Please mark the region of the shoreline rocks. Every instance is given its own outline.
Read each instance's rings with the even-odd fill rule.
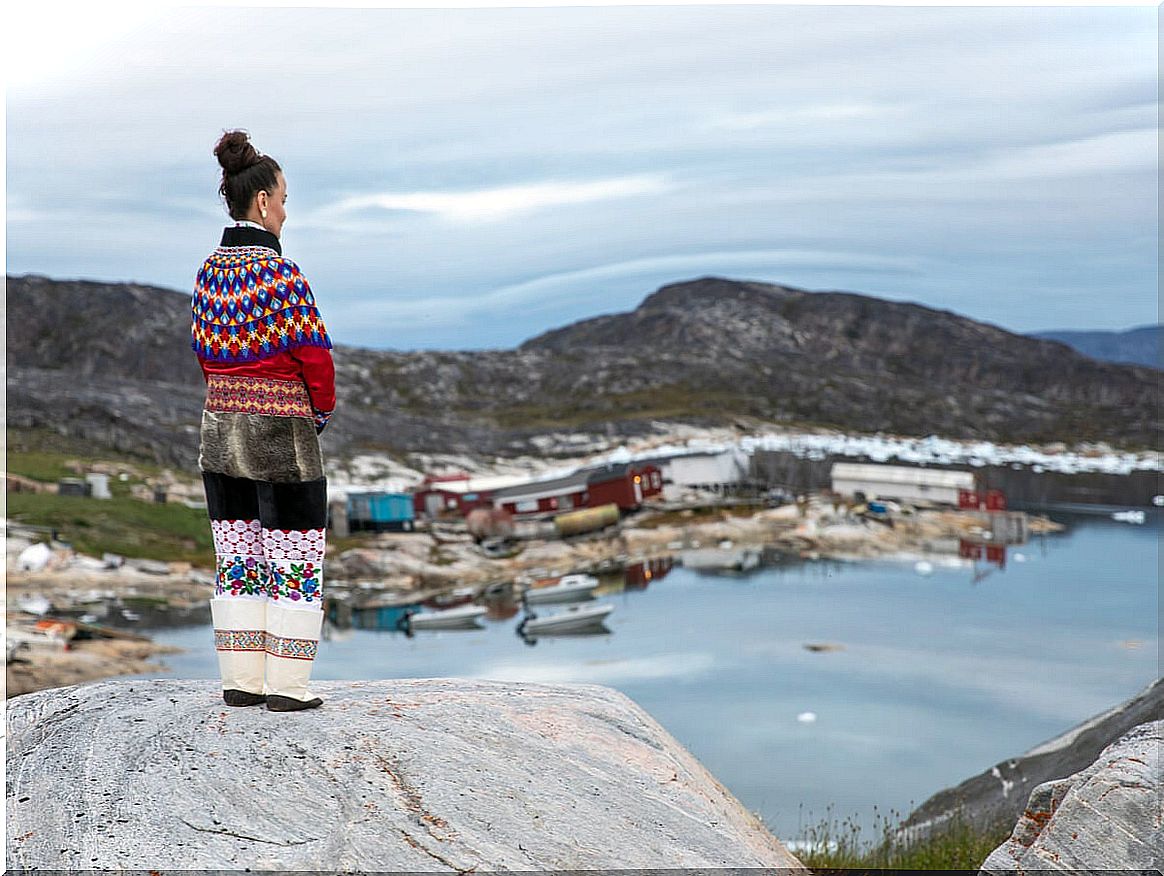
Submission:
[[[103,639],[71,643],[69,649],[50,651],[39,649],[35,652],[19,651],[15,660],[6,666],[6,696],[9,701],[14,697],[39,691],[103,679],[118,675],[141,674],[165,669],[164,664],[152,659],[160,655],[180,652],[185,649],[151,642]]]
[[[980,870],[984,874],[1010,874],[1037,871],[1149,871],[1164,861],[1164,836],[1161,832],[1161,745],[1164,741],[1164,721],[1158,720],[1138,725],[1103,750],[1093,764],[1069,777],[1041,783],[1032,791],[1028,803],[1010,838],[987,857]]]

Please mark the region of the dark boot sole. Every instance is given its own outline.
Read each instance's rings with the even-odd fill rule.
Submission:
[[[266,697],[267,709],[270,711],[283,712],[304,710],[319,707],[323,702],[321,698],[316,697],[308,701],[299,700],[292,698],[273,694]]]
[[[233,706],[248,706],[261,704],[267,700],[266,695],[249,692],[236,689],[228,689],[223,691],[223,697],[225,704]]]

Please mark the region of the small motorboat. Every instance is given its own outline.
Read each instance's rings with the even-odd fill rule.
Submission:
[[[55,631],[25,627],[18,628],[9,626],[6,630],[6,649],[10,649],[10,653],[6,654],[7,662],[12,662],[17,648],[26,648],[30,650],[36,650],[43,649],[53,651],[64,651],[70,649],[69,639]]]
[[[719,547],[711,548],[691,548],[680,551],[680,560],[683,566],[701,572],[713,573],[718,572],[748,572],[759,567],[761,560],[760,552],[754,548],[733,546],[728,548]]]
[[[555,613],[543,615],[529,614],[522,620],[517,629],[518,633],[525,636],[577,632],[602,625],[607,615],[612,611],[614,606],[609,603],[594,603],[592,604],[571,606]]]
[[[494,559],[503,559],[512,557],[522,552],[523,547],[517,540],[509,537],[483,539],[479,545],[479,550],[484,556]]]
[[[405,631],[421,629],[453,629],[478,627],[477,620],[488,612],[485,607],[473,604],[465,604],[446,609],[422,612],[414,609],[407,611],[397,622],[397,627]]]
[[[17,605],[20,610],[32,615],[45,615],[53,610],[53,605],[48,599],[41,595],[37,594],[32,596],[17,600]]]
[[[1116,521],[1139,525],[1145,524],[1146,516],[1144,510],[1136,510],[1128,510],[1115,512],[1111,514],[1111,518]]]
[[[563,575],[554,585],[543,587],[532,587],[524,590],[523,597],[527,604],[538,604],[569,601],[589,598],[599,583],[598,579],[591,575],[579,574]]]

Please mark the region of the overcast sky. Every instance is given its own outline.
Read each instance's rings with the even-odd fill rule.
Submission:
[[[226,223],[212,146],[224,129],[242,127],[283,166],[290,190],[282,246],[310,280],[330,334],[339,343],[394,349],[508,347],[547,329],[593,315],[632,309],[660,285],[710,274],[913,301],[1025,332],[1053,328],[1119,329],[1157,321],[1158,117],[1155,7],[640,6],[488,9],[174,8],[117,17],[100,13],[53,34],[53,51],[41,51],[46,31],[17,36],[7,90],[7,272],[143,282],[185,291]]]

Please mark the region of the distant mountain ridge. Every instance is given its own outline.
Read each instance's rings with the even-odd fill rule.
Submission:
[[[658,421],[715,424],[829,426],[856,431],[1024,442],[1102,440],[1121,446],[1152,447],[1157,427],[1156,370],[1095,361],[1056,341],[1030,338],[944,311],[845,292],[813,292],[777,284],[706,277],[661,286],[632,311],[597,316],[540,334],[509,350],[383,352],[336,344],[338,410],[324,438],[327,451],[346,455],[367,450],[492,454],[540,453],[540,438],[549,432],[585,432],[613,437],[654,433]],[[197,458],[197,426],[205,387],[189,343],[190,294],[141,285],[58,280],[33,275],[7,278],[8,428],[38,430],[187,465]]]
[[[1096,331],[1060,330],[1031,333],[1031,337],[1061,341],[1083,354],[1099,360],[1122,363],[1143,365],[1158,369],[1164,369],[1164,362],[1161,358],[1161,344],[1164,339],[1164,324],[1142,326],[1122,331]]]

